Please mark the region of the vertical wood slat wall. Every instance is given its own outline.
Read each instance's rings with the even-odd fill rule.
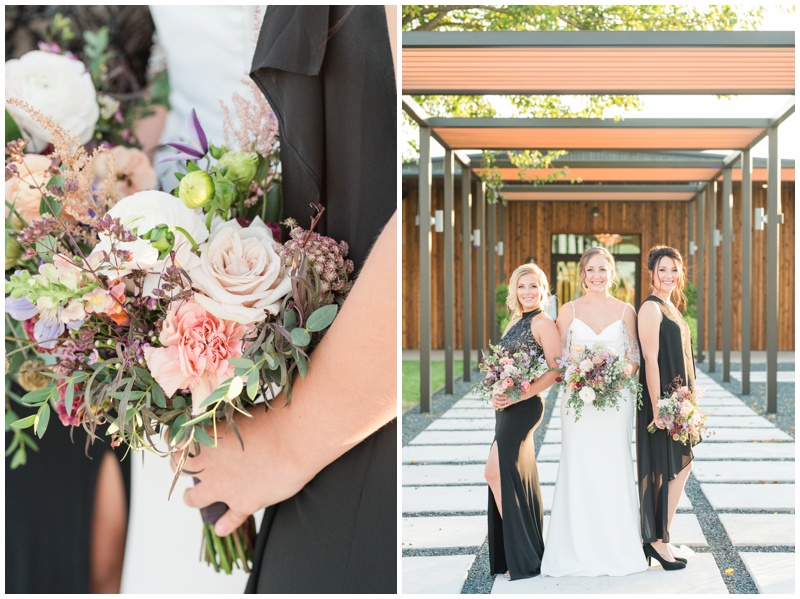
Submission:
[[[640,234],[644,261],[648,248],[660,242],[674,245],[688,258],[688,204],[673,202],[509,202],[506,211],[505,265],[507,274],[532,255],[548,276],[550,272],[550,235],[557,233],[601,233]],[[419,347],[419,271],[418,256],[419,230],[415,223],[417,209],[417,179],[405,179],[402,207],[403,262],[402,267],[402,348]],[[783,182],[780,202],[785,221],[780,230],[780,310],[779,350],[793,350],[795,318],[794,182]],[[752,350],[763,350],[765,346],[764,286],[765,282],[765,231],[753,231],[752,326]],[[732,350],[739,350],[741,319],[739,310],[742,290],[740,283],[741,255],[741,185],[734,181],[732,283],[733,305]],[[443,348],[443,233],[432,233],[432,348]],[[455,202],[455,349],[462,346],[461,307],[461,202]],[[443,209],[442,180],[435,177],[432,194],[432,210]],[[753,187],[753,208],[766,206],[766,190],[756,181]],[[642,299],[650,292],[646,268],[642,264],[640,286]],[[721,229],[721,194],[718,194],[717,227]],[[722,298],[721,265],[717,282],[717,297]],[[721,326],[717,326],[717,347],[722,349]],[[455,197],[460,198],[460,178],[456,177]],[[717,322],[721,323],[722,309],[720,300],[717,306]],[[595,206],[601,211],[597,218],[590,214]],[[493,301],[494,294],[484,289],[488,301]],[[717,263],[721,264],[721,245],[717,250]],[[475,269],[475,248],[473,248],[473,274]],[[473,314],[473,328],[478,324]]]

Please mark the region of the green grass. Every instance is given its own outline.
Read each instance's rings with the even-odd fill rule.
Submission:
[[[403,360],[402,365],[402,392],[403,412],[419,402],[420,378],[420,365],[418,360]],[[433,393],[445,384],[445,365],[444,361],[432,361],[431,366],[431,384]],[[463,360],[455,360],[454,367],[454,377],[459,377],[463,372]],[[473,367],[478,363],[473,361]]]

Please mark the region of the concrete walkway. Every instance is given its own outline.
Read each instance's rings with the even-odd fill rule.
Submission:
[[[794,593],[795,495],[794,439],[746,406],[744,402],[698,369],[697,385],[705,390],[701,403],[709,417],[707,425],[717,433],[696,447],[694,468],[671,529],[673,545],[685,545],[695,551],[686,569],[667,573],[655,564],[646,572],[625,577],[569,578],[535,578],[511,582],[498,575],[491,584],[491,593],[729,593],[733,592]],[[494,413],[485,403],[467,394],[402,448],[402,503],[403,593],[451,593],[474,592],[469,578],[482,569],[477,562],[485,560],[487,491],[483,476],[484,463],[494,434]],[[543,443],[536,449],[545,513],[545,539],[560,455],[561,425],[557,402],[551,413]],[[555,392],[547,400],[557,401]]]

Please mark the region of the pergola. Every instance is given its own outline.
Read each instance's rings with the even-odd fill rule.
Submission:
[[[793,101],[772,118],[700,119],[474,119],[429,117],[409,94],[794,94],[794,32],[749,32],[642,31],[582,32],[405,32],[403,40],[403,107],[420,126],[419,194],[420,258],[420,410],[430,411],[431,233],[431,138],[444,146],[444,316],[446,392],[452,393],[454,365],[454,230],[454,160],[462,163],[463,324],[464,380],[471,380],[471,245],[479,247],[476,257],[476,284],[479,291],[495,284],[496,221],[503,204],[485,204],[485,183],[476,184],[476,228],[470,223],[472,163],[464,150],[579,150],[598,155],[569,173],[586,184],[505,185],[500,196],[510,201],[639,199],[689,202],[690,255],[696,264],[709,264],[709,293],[704,298],[704,269],[697,269],[698,305],[698,360],[707,349],[710,371],[715,370],[716,336],[716,252],[708,250],[722,244],[722,329],[723,381],[730,381],[731,305],[732,180],[742,179],[742,288],[750,289],[752,229],[767,226],[766,292],[767,410],[777,410],[778,266],[781,173],[777,142],[779,125],[795,111]],[[767,216],[757,223],[752,216],[752,147],[769,137]],[[666,161],[654,154],[653,161],[608,159],[611,153],[663,151],[727,150],[727,158],[712,164],[700,157]],[[750,334],[751,310],[749,294],[742,294],[742,394],[750,394]],[[706,193],[722,179],[722,231],[705,238]],[[485,293],[475,294],[478,321],[494,322],[494,302],[485,310]],[[476,345],[486,348],[483,327],[477,327]],[[505,167],[504,179],[514,179],[519,170]],[[709,202],[710,218],[716,221],[716,202]],[[698,235],[691,238],[696,219]],[[708,349],[703,345],[708,326]],[[550,174],[543,169],[532,177]]]

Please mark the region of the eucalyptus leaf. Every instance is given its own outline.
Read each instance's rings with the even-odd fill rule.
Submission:
[[[246,389],[247,395],[251,400],[255,400],[257,394],[259,389],[260,374],[258,370],[254,369],[248,376]]]
[[[29,427],[33,425],[37,415],[33,414],[29,416],[11,423],[11,427],[18,430],[24,429]]]
[[[13,456],[10,463],[10,467],[12,470],[26,463],[26,455],[24,449],[20,448]]]
[[[298,320],[297,313],[293,310],[287,310],[284,314],[284,327],[289,331],[298,326]]]
[[[228,358],[228,362],[237,368],[240,367],[250,368],[254,366],[254,362],[252,360],[244,358]]]
[[[154,403],[159,407],[165,409],[167,406],[165,397],[163,391],[159,385],[156,384],[151,387],[152,396]]]
[[[278,359],[271,353],[265,353],[264,356],[267,366],[269,370],[275,370],[278,366]]]
[[[46,387],[29,392],[19,400],[24,405],[33,407],[39,405],[43,402],[46,402],[51,395],[52,387]]]
[[[50,416],[50,408],[49,403],[45,402],[40,408],[36,416],[36,421],[34,425],[36,434],[41,440],[46,430]]]
[[[65,406],[67,415],[70,416],[72,415],[72,411],[74,400],[74,381],[70,380],[67,384],[65,394]]]
[[[230,378],[228,381],[224,382],[216,389],[204,400],[200,403],[199,409],[202,409],[219,400],[223,398],[227,394],[230,384]]]
[[[297,327],[299,328],[292,329],[290,334],[291,338],[293,344],[300,347],[304,347],[308,345],[311,341],[311,337],[309,333],[306,329]]]
[[[307,371],[307,360],[300,352],[296,352],[296,363],[298,372],[301,377],[305,378]]]
[[[203,427],[197,426],[194,429],[194,439],[201,444],[206,446],[213,447],[215,444],[214,440],[206,431]]]
[[[175,395],[172,399],[172,407],[176,410],[183,410],[186,406],[186,402],[184,397],[180,395]]]
[[[307,331],[316,332],[321,331],[328,327],[333,321],[338,311],[338,306],[335,304],[331,304],[320,308],[313,312],[308,318],[306,325]]]

